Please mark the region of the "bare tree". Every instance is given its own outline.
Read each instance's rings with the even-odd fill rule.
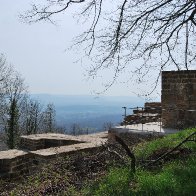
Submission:
[[[196,61],[196,45],[195,41],[196,35],[195,29],[196,25],[196,0],[121,0],[117,1],[109,0],[47,0],[41,5],[33,4],[31,9],[20,17],[28,23],[33,23],[43,21],[47,21],[55,23],[55,16],[63,13],[69,8],[73,9],[75,8],[80,20],[84,19],[90,27],[75,39],[74,46],[80,46],[82,45],[86,56],[90,58],[92,62],[89,72],[90,76],[95,77],[99,71],[106,69],[113,70],[112,80],[105,86],[107,90],[127,68],[131,68],[131,73],[138,75],[138,81],[141,82],[145,76],[149,76],[151,70],[157,70],[158,76],[155,82],[156,85],[160,75],[160,71],[167,69],[174,69],[179,70],[184,69],[188,70]]]
[[[6,135],[6,140],[8,147],[12,149],[13,148],[17,145],[18,137],[20,133],[19,118],[20,120],[21,111],[20,109],[21,105],[24,95],[26,92],[26,86],[24,85],[24,81],[18,72],[16,72],[12,66],[12,65],[8,64],[7,60],[3,54],[1,54],[0,57],[0,117],[1,129],[5,131]]]
[[[48,103],[50,104],[47,104],[46,108],[43,114],[43,120],[44,132],[55,132],[55,119],[56,113],[54,104]]]
[[[20,134],[19,125],[19,120],[20,116],[19,109],[20,108],[22,99],[26,91],[26,88],[24,84],[24,81],[18,73],[13,71],[13,74],[12,74],[4,80],[5,86],[5,106],[3,119],[4,123],[7,140],[7,144],[10,149],[12,149],[17,146],[18,138]]]
[[[41,105],[38,100],[35,100],[31,99],[28,95],[24,97],[24,100],[21,107],[19,108],[22,110],[21,115],[21,120],[20,124],[21,128],[19,129],[23,130],[24,134],[28,134],[27,135],[31,134],[35,134],[39,132],[41,132],[41,124],[43,116],[42,106]]]
[[[79,124],[75,123],[73,123],[70,128],[72,136],[73,135],[80,135],[81,128]]]
[[[103,125],[103,130],[106,131],[110,130],[113,126],[112,122],[105,122]]]
[[[53,104],[48,104],[46,107],[45,112],[42,108],[41,104],[36,100],[32,100],[27,93],[27,88],[24,82],[24,80],[18,72],[16,72],[14,68],[9,64],[8,64],[4,55],[0,55],[0,79],[1,77],[0,84],[0,127],[5,133],[7,146],[11,149],[16,147],[19,140],[19,136],[22,134],[35,134],[38,132],[52,132],[56,130],[55,123],[55,108]]]
[[[1,54],[0,55],[0,116],[2,117],[4,115],[6,108],[5,110],[6,104],[6,99],[5,99],[7,92],[7,90],[6,90],[8,78],[13,74],[13,70],[12,66],[11,66],[7,63],[5,55]],[[2,123],[2,118],[0,120],[1,125]]]

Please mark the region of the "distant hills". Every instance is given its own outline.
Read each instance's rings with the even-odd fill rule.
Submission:
[[[31,97],[38,100],[43,104],[54,103],[56,110],[56,121],[58,126],[66,127],[67,131],[69,131],[74,123],[80,125],[80,127],[89,128],[94,132],[99,131],[103,129],[103,123],[111,123],[115,125],[121,122],[124,111],[121,107],[129,107],[127,108],[138,106],[143,106],[144,100],[140,98],[136,97],[131,97],[109,96],[104,96],[98,97],[87,95],[62,95],[40,94],[31,94]],[[126,111],[130,114],[133,112],[130,110]]]

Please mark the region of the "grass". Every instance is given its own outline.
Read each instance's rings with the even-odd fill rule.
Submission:
[[[132,178],[133,178],[133,174],[130,172],[128,168],[115,168],[111,169],[107,176],[98,184],[96,183],[89,189],[84,189],[82,194],[92,196],[92,195],[97,196],[102,195],[106,196],[107,195],[117,195],[128,196],[130,192],[129,189],[129,183]]]
[[[175,161],[165,166],[160,172],[156,173],[144,170],[139,170],[134,176],[128,168],[120,168],[112,169],[104,179],[99,183],[91,187],[86,188],[83,192],[84,195],[107,196],[128,196],[133,195],[137,196],[144,195],[148,196],[152,195],[161,196],[168,195],[172,196],[181,195],[183,196],[190,195],[188,196],[195,195],[196,191],[196,186],[195,188],[196,180],[196,158],[190,158],[185,162]]]
[[[169,195],[193,195],[196,191],[196,186],[195,188],[196,180],[196,159],[194,158],[189,158],[188,160],[184,161],[174,161],[164,166],[160,172],[155,173],[143,170],[141,170],[136,174],[135,178],[138,184],[138,188],[135,193],[137,194],[135,195],[165,195],[166,192],[168,196]]]
[[[130,170],[130,169],[124,167],[120,168],[111,169],[107,176],[99,182],[96,182],[95,185],[88,187],[83,191],[83,195],[93,195],[97,196],[101,195],[108,196],[120,196],[133,195],[137,196],[143,195],[150,196],[159,195],[157,196],[168,195],[174,196],[179,195],[195,195],[196,191],[196,158],[193,153],[185,159],[177,159],[169,162],[165,164],[161,169],[157,170],[150,170],[139,168],[134,176]],[[163,149],[170,149],[178,144],[189,135],[195,131],[196,129],[188,129],[190,130],[185,130],[176,134],[169,135],[166,137],[149,142],[145,142],[139,145],[135,149],[135,153],[137,158],[147,158],[156,151]],[[194,153],[196,147],[195,142],[188,142],[182,146],[189,149]]]
[[[195,142],[187,142],[180,148],[184,149],[188,149],[188,153],[181,154],[172,159],[166,161],[154,168],[142,167],[138,164],[135,175],[130,171],[130,167],[117,161],[118,164],[113,164],[114,159],[110,157],[110,153],[105,155],[106,151],[99,151],[91,153],[80,154],[72,156],[60,159],[51,164],[41,169],[41,171],[15,184],[3,182],[0,181],[0,188],[4,189],[5,195],[64,195],[75,196],[79,195],[94,196],[145,196],[155,195],[158,196],[166,195],[170,196],[186,195],[191,196],[196,194],[196,157],[194,153],[196,149],[196,145]],[[196,130],[196,129],[188,129],[175,134],[169,135],[165,137],[139,144],[134,149],[137,160],[145,160],[153,157],[158,152],[164,153],[166,151],[177,145],[189,135]],[[6,190],[9,184],[10,190]]]
[[[134,152],[137,158],[140,159],[142,158],[145,159],[151,155],[156,151],[160,150],[161,149],[167,149],[175,147],[177,145],[183,140],[196,130],[196,128],[191,128],[193,129],[189,129],[181,131],[180,131],[177,133],[168,135],[165,137],[154,140],[150,142],[144,142],[135,147]],[[194,142],[188,142],[182,145],[186,148],[192,149],[190,150],[196,151],[196,146]]]

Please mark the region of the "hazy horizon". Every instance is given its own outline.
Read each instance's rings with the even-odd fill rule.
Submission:
[[[80,51],[72,50],[65,50],[71,46],[74,37],[85,30],[85,25],[80,24],[73,17],[72,9],[70,9],[65,13],[56,17],[57,25],[42,22],[30,25],[21,22],[18,15],[23,13],[30,9],[32,0],[18,0],[17,3],[10,0],[1,1],[0,14],[0,23],[1,27],[0,32],[1,36],[0,37],[0,53],[2,53],[6,56],[8,63],[12,64],[22,76],[29,87],[29,92],[36,94],[40,93],[55,94],[77,95],[84,94],[96,96],[96,92],[101,92],[105,89],[105,85],[111,75],[111,71],[105,71],[96,76],[96,78],[88,80],[88,72],[86,71],[91,64],[87,60],[82,61]],[[152,88],[148,83],[138,86],[136,81],[128,82],[130,74],[129,72],[122,75],[118,80],[104,95],[109,96],[133,96],[136,94],[146,94],[143,92]],[[160,85],[157,90],[160,91]],[[44,3],[40,0],[39,3]],[[160,96],[156,94],[155,97]]]
[[[90,128],[94,132],[98,131],[102,131],[104,123],[112,123],[114,126],[122,122],[124,111],[123,107],[128,107],[127,113],[130,114],[133,112],[128,108],[139,106],[143,106],[144,102],[144,99],[139,98],[131,96],[103,96],[96,98],[91,95],[63,95],[41,94],[31,94],[30,96],[35,99],[40,101],[40,103],[45,105],[48,103],[53,103],[55,107],[56,111],[56,119],[57,125],[61,127],[65,127],[69,132],[73,124],[77,124],[83,128]]]

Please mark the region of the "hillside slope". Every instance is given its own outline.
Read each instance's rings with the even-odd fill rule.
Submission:
[[[110,146],[112,145],[105,145],[95,150],[83,153],[79,152],[62,158],[58,158],[53,162],[42,167],[29,176],[25,176],[21,179],[16,181],[0,181],[0,195],[98,195],[110,196],[147,195],[194,195],[196,191],[196,158],[195,154],[196,150],[195,135],[188,141],[156,163],[152,162],[164,154],[183,141],[189,135],[196,132],[196,128],[193,129],[189,129],[154,140],[150,141],[145,141],[139,144],[130,147],[134,153],[137,161],[135,175],[130,168],[130,160],[126,155],[122,148],[118,145]]]

